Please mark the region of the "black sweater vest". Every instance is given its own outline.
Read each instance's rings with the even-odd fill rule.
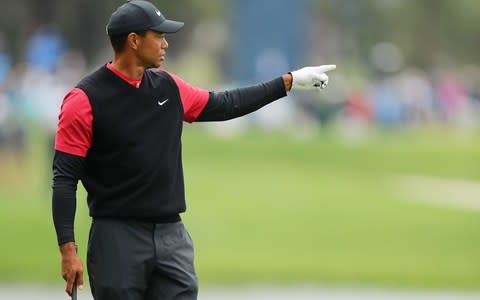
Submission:
[[[103,217],[160,220],[174,217],[186,209],[185,203],[183,174],[181,152],[181,139],[183,120],[183,109],[177,85],[166,72],[146,70],[139,88],[133,87],[104,66],[84,79],[76,86],[86,93],[91,104],[93,115],[92,131],[93,135],[91,146],[86,158],[86,175],[82,182],[88,193],[88,203],[91,217]]]

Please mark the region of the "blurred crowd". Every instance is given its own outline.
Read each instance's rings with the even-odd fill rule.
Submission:
[[[417,68],[410,67],[393,72],[387,72],[373,68],[374,75],[360,83],[353,83],[345,78],[344,74],[340,75],[339,81],[334,85],[335,89],[329,97],[332,101],[339,100],[328,105],[310,102],[313,106],[313,110],[317,112],[318,120],[325,122],[336,120],[339,127],[361,132],[373,127],[390,128],[406,128],[428,126],[438,126],[462,129],[473,129],[479,125],[480,115],[480,89],[477,83],[478,79],[478,70],[473,68],[462,73],[442,70],[427,72]]]
[[[449,71],[449,67],[428,71],[400,64],[396,50],[392,45],[384,44],[375,47],[372,52],[370,68],[357,73],[370,75],[359,76],[347,73],[345,65],[340,65],[337,71],[331,73],[332,80],[326,92],[315,95],[310,94],[290,95],[303,105],[291,105],[291,100],[286,114],[276,113],[259,114],[254,118],[245,118],[247,122],[263,125],[277,122],[281,118],[284,127],[283,116],[289,115],[307,119],[316,126],[323,126],[333,124],[348,134],[363,134],[373,127],[398,128],[413,126],[434,125],[474,128],[478,126],[480,113],[480,86],[478,82],[480,71],[473,67]],[[79,51],[71,50],[59,34],[50,26],[42,26],[29,38],[25,51],[23,62],[14,64],[4,48],[0,37],[0,150],[9,149],[17,153],[25,151],[28,129],[33,127],[42,130],[49,138],[49,145],[53,144],[54,133],[61,102],[65,93],[75,85],[77,81],[90,70],[84,55]],[[297,109],[297,113],[292,113],[291,109]]]
[[[69,50],[61,36],[52,28],[48,26],[39,28],[28,41],[23,62],[17,64],[13,64],[8,54],[2,50],[2,42],[0,38],[0,149],[13,151],[20,154],[24,152],[27,141],[27,128],[36,128],[49,137],[49,143],[53,145],[53,138],[61,102],[66,92],[74,86],[85,72],[86,66],[86,61],[82,53],[74,50]]]

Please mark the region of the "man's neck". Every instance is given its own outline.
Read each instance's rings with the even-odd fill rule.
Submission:
[[[128,77],[133,79],[138,80],[142,79],[143,74],[145,70],[145,68],[136,64],[136,62],[130,59],[127,59],[121,56],[115,56],[112,62],[113,67]]]

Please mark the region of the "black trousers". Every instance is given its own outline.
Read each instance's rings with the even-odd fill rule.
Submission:
[[[148,222],[129,221],[105,219],[94,219],[90,231],[87,259],[87,265],[92,293],[95,300],[192,300],[197,299],[198,287],[197,279],[194,269],[194,258],[192,241],[182,222],[159,224]]]

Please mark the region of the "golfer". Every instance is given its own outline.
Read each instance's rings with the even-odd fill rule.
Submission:
[[[132,0],[119,7],[111,16],[106,29],[114,51],[113,60],[84,78],[65,97],[62,104],[56,135],[53,165],[53,182],[52,213],[62,259],[61,263],[62,275],[67,282],[65,291],[71,296],[74,282],[82,290],[84,267],[75,250],[74,224],[77,182],[81,180],[88,193],[87,200],[92,221],[88,244],[87,265],[93,297],[97,300],[141,300],[197,299],[198,286],[194,266],[194,255],[192,241],[181,220],[180,214],[186,210],[181,152],[182,122],[222,121],[236,118],[254,111],[284,96],[292,89],[305,89],[318,90],[326,87],[329,79],[325,72],[333,70],[335,66],[306,67],[257,85],[221,92],[213,92],[191,86],[175,74],[159,68],[165,59],[168,46],[165,34],[178,32],[184,23],[168,20],[148,1]]]

